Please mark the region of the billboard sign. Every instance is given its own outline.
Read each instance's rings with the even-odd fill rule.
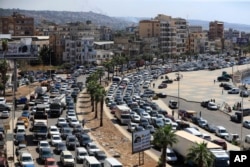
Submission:
[[[247,38],[237,38],[237,42],[236,40],[237,44],[241,45],[245,45],[249,43],[249,39]]]
[[[1,50],[0,57],[0,58],[13,59],[37,59],[38,57],[38,49],[36,45],[32,45],[32,39],[30,38],[23,38],[19,41],[21,42],[8,43],[8,50],[4,52],[2,51]]]
[[[132,153],[135,153],[150,149],[151,147],[151,142],[150,144],[151,136],[150,130],[142,130],[144,131],[133,132],[132,135]]]

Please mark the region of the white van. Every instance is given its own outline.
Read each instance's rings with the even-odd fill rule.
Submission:
[[[76,149],[75,153],[76,155],[75,156],[78,163],[82,163],[84,158],[87,156],[88,156],[88,154],[87,150],[83,147],[79,147],[77,148]]]
[[[222,126],[218,126],[217,125],[216,130],[215,132],[218,137],[226,138],[224,137],[229,135],[226,129]]]
[[[190,127],[191,128],[186,128],[183,130],[198,137],[201,137],[202,139],[203,135],[203,134],[194,128]]]
[[[122,167],[123,165],[115,158],[106,158],[104,162],[104,166],[102,167]]]
[[[102,167],[101,163],[93,156],[86,156],[83,160],[83,167]]]

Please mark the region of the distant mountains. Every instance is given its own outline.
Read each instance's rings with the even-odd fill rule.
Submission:
[[[30,17],[34,17],[35,20],[35,24],[39,24],[41,21],[45,20],[53,22],[59,24],[63,24],[69,22],[85,22],[89,20],[93,23],[100,26],[109,26],[113,28],[114,29],[124,29],[124,28],[129,26],[138,25],[139,21],[141,20],[148,19],[152,19],[150,18],[126,17],[112,17],[92,12],[80,12],[58,11],[38,11],[32,10],[10,9],[6,9],[0,8],[0,16],[9,16],[13,14],[13,12],[18,12],[25,15]],[[250,25],[230,23],[224,22],[224,26],[226,30],[230,28],[240,31],[250,32]],[[188,20],[188,21],[190,25],[199,25],[203,27],[203,29],[208,30],[209,24],[210,21],[194,20]],[[151,16],[154,17],[156,16]]]

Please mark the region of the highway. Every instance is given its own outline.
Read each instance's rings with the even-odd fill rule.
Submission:
[[[203,118],[207,120],[208,122],[213,124],[216,125],[221,125],[225,127],[229,132],[230,133],[237,133],[240,135],[241,128],[241,124],[238,124],[230,121],[229,115],[219,111],[214,111],[208,110],[200,106],[200,103],[192,102],[188,102],[182,99],[180,99],[180,109],[186,109],[198,111],[202,111],[201,113]],[[36,149],[37,145],[32,142],[32,132],[30,132],[27,128],[27,137],[28,147],[33,156],[34,159],[37,164],[36,165],[37,167],[44,166],[43,164],[39,164],[38,158],[38,154]],[[168,110],[166,111],[171,111],[167,106],[170,99],[174,99],[174,100],[178,101],[176,97],[174,97],[168,96],[167,98],[154,101],[157,103],[164,109]],[[122,132],[126,137],[130,136],[131,138],[131,134],[127,131],[125,126],[122,126]],[[57,118],[49,118],[48,122],[50,127],[50,125],[55,125],[57,120]],[[250,134],[249,129],[243,128],[242,130],[243,136]],[[159,156],[159,152],[152,149],[151,148],[150,153],[151,154],[155,154],[153,155]],[[14,113],[16,118],[20,116],[22,110],[18,110]],[[84,84],[86,76],[80,76],[77,81],[83,81]],[[59,160],[59,155],[55,154],[55,158],[58,162]],[[177,115],[177,110],[175,110],[175,118]],[[106,109],[106,112],[109,113],[109,109]],[[77,164],[76,164],[77,167],[83,165]],[[65,110],[63,114],[62,116],[65,116]],[[228,147],[234,149],[236,148],[234,147]],[[212,138],[213,137],[215,135],[211,134]],[[74,151],[72,151],[72,152],[74,156]],[[116,124],[116,126],[120,126],[118,125]],[[60,166],[60,162],[58,165]],[[163,101],[164,105],[162,103]]]

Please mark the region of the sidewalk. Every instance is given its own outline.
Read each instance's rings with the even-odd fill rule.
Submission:
[[[188,101],[198,102],[199,103],[206,100],[215,99],[216,103],[220,105],[224,104],[225,102],[232,107],[235,103],[243,101],[239,95],[229,94],[219,86],[221,82],[214,82],[222,73],[222,71],[226,71],[228,74],[232,74],[232,68],[231,68],[220,69],[212,71],[204,70],[198,71],[184,72],[180,72],[181,78],[179,82],[175,80],[172,84],[168,84],[168,87],[165,89],[159,89],[157,88],[164,79],[159,79],[152,82],[155,83],[155,88],[152,89],[156,92],[163,92],[170,96],[178,97],[178,91],[179,93],[179,97]],[[248,65],[243,65],[239,66],[235,66],[234,69],[238,71],[249,68]],[[166,74],[169,78],[173,80],[177,77],[178,73],[177,72]],[[249,98],[244,98],[244,108],[250,107],[250,103],[246,103],[246,101],[249,101]],[[234,86],[239,86],[239,83]],[[231,81],[230,84],[234,85]]]

